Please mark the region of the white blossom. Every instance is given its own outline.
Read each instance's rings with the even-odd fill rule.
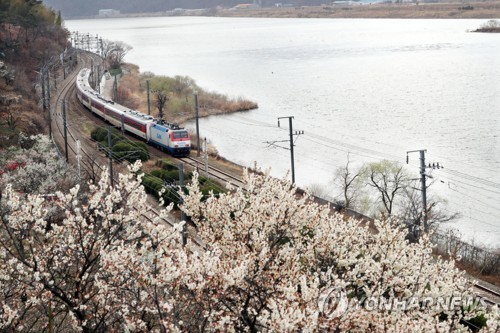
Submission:
[[[289,182],[262,175],[245,174],[246,187],[204,199],[197,184],[197,173],[187,195],[182,193],[184,203],[182,207],[196,226],[198,245],[190,238],[187,246],[182,245],[180,234],[185,222],[171,227],[160,218],[169,212],[161,211],[158,218],[151,215],[138,174],[140,163],[130,167],[133,174],[121,175],[114,188],[109,187],[106,169],[97,185],[88,185],[88,193],[83,193],[81,186],[59,193],[54,202],[35,195],[21,196],[10,186],[4,187],[0,204],[1,215],[0,244],[0,329],[12,332],[31,325],[34,331],[45,330],[51,312],[55,323],[64,332],[100,330],[132,332],[141,331],[205,331],[320,332],[330,330],[357,332],[423,332],[468,331],[459,321],[484,312],[488,322],[486,333],[498,328],[498,313],[477,309],[439,309],[434,306],[416,303],[404,311],[362,307],[349,307],[342,311],[328,311],[328,298],[338,290],[350,302],[369,298],[378,300],[465,297],[471,296],[471,285],[462,272],[456,269],[453,262],[433,257],[429,237],[422,237],[419,243],[411,244],[405,238],[406,234],[391,221],[376,221],[373,229],[361,226],[359,221],[331,213],[329,209],[311,202],[307,195],[299,197]]]

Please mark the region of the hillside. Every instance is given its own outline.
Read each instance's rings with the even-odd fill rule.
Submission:
[[[67,34],[61,25],[61,19],[57,13],[43,6],[40,1],[11,0],[11,1],[0,0],[0,149],[4,147],[17,142],[17,136],[21,131],[27,134],[34,134],[42,132],[46,126],[38,101],[37,86],[40,68],[44,66],[53,74],[61,70],[59,56],[66,46]]]

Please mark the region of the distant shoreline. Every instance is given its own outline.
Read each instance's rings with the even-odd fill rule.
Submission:
[[[460,2],[438,3],[424,3],[416,2],[399,4],[391,3],[363,4],[340,4],[316,6],[281,7],[246,9],[235,10],[231,9],[204,9],[146,13],[140,13],[120,14],[112,16],[73,17],[65,19],[99,19],[141,17],[163,17],[186,16],[225,17],[247,17],[270,18],[363,18],[424,19],[500,19],[500,1],[492,1],[488,2],[474,2],[464,3]]]
[[[266,8],[243,11],[225,11],[219,16],[230,17],[272,17],[295,18],[384,18],[401,19],[405,18],[412,19],[493,19],[500,18],[500,1],[493,1],[491,2],[474,2],[465,4],[461,2],[441,3],[418,3],[420,2],[399,4],[389,3],[367,4],[341,4],[310,7],[276,8]]]

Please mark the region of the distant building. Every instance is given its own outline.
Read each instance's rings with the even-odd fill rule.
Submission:
[[[106,17],[115,16],[120,14],[120,12],[119,10],[111,9],[100,9],[98,12],[98,16],[102,17]]]

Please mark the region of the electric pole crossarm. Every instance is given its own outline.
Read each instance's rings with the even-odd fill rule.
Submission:
[[[293,131],[293,124],[292,120],[294,119],[294,116],[287,116],[285,117],[278,117],[278,127],[280,127],[280,119],[288,119],[289,121],[289,139],[290,145],[291,161],[291,165],[292,183],[295,183],[295,178],[294,157],[294,145],[293,136],[296,135],[304,134],[304,131]],[[280,141],[275,141],[273,142],[266,142],[271,146],[275,146],[280,148],[284,148],[274,144],[277,142],[282,142]]]
[[[407,151],[406,160],[407,158],[407,165],[409,162],[409,155],[407,154],[418,152],[420,155],[420,172],[421,178],[420,176],[421,186],[422,197],[423,209],[423,222],[424,232],[428,232],[428,218],[427,195],[427,187],[426,182],[427,178],[434,178],[430,175],[426,174],[426,169],[436,169],[436,163],[429,163],[428,168],[426,165],[425,158],[425,154],[428,150],[423,149],[421,150],[417,150]],[[438,161],[437,166],[438,169],[442,168]]]

